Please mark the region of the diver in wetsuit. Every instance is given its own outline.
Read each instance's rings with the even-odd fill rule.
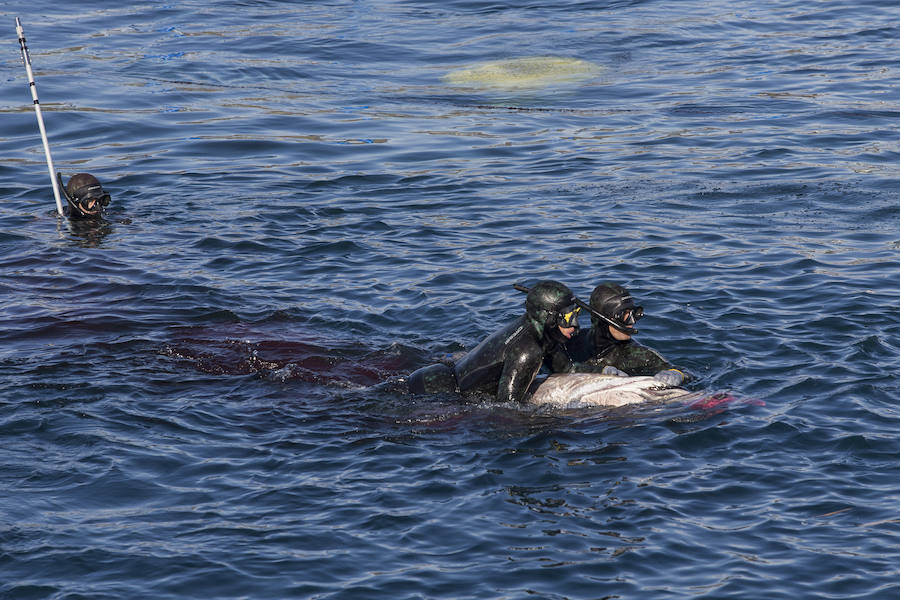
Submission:
[[[103,210],[110,202],[110,194],[104,190],[98,179],[89,173],[80,173],[72,176],[67,185],[63,185],[61,173],[57,173],[57,179],[67,201],[66,216],[70,219],[80,220],[101,219]]]
[[[525,398],[534,379],[546,361],[549,368],[549,357],[557,352],[576,332],[578,308],[570,288],[558,282],[546,280],[537,283],[527,294],[525,303],[526,313],[487,338],[455,364],[436,364],[421,368],[410,375],[408,385],[412,393],[458,392],[465,393],[481,392],[493,395],[500,402],[521,402]]]
[[[592,325],[590,329],[581,331],[565,344],[564,352],[557,352],[552,358],[552,371],[557,372],[597,372],[609,375],[640,375],[651,376],[668,386],[677,386],[691,379],[690,375],[675,367],[657,352],[634,341],[631,337],[638,332],[634,327],[636,321],[643,316],[643,308],[635,305],[633,298],[625,288],[615,283],[605,282],[598,285],[593,291],[590,298],[591,317]]]

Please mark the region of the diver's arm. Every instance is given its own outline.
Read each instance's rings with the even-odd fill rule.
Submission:
[[[552,373],[567,373],[576,372],[578,364],[573,362],[564,346],[560,346],[544,359],[544,363]]]
[[[615,366],[633,375],[653,376],[666,371],[678,371],[682,376],[682,380],[677,384],[686,383],[695,379],[689,372],[672,364],[656,351],[648,347],[635,343],[630,343],[622,354],[615,362]]]
[[[521,352],[509,357],[505,362],[498,386],[497,395],[497,400],[501,402],[522,402],[527,395],[529,387],[539,372],[542,362],[542,357],[539,353],[529,352]]]

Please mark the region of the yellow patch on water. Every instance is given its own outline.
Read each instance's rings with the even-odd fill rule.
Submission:
[[[445,82],[455,86],[510,89],[531,88],[540,88],[581,83],[597,75],[603,69],[599,65],[585,60],[565,57],[540,56],[487,62],[449,72],[444,77]]]

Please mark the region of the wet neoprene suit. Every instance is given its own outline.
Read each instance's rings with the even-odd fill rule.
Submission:
[[[557,351],[552,358],[552,372],[601,372],[604,367],[612,366],[633,376],[644,375],[652,376],[660,371],[675,368],[657,352],[630,339],[623,341],[616,340],[610,335],[608,326],[603,324],[598,328],[593,327],[579,332],[565,345],[564,352]]]
[[[526,397],[529,388],[544,363],[550,368],[550,355],[556,355],[561,348],[561,344],[545,333],[539,336],[531,320],[523,315],[487,338],[453,365],[437,364],[417,370],[409,378],[409,389],[414,393],[458,392],[465,393],[481,392],[494,395],[499,402],[521,402]],[[561,355],[556,361],[565,368]]]

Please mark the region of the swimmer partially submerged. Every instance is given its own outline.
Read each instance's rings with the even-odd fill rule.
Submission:
[[[66,216],[72,219],[100,219],[104,208],[109,205],[111,197],[109,193],[104,190],[99,180],[91,174],[85,173],[80,173],[71,177],[67,185],[63,185],[62,175],[58,172],[56,176],[60,187],[63,191],[67,202]]]
[[[525,400],[530,387],[547,359],[558,351],[577,332],[578,301],[568,287],[558,281],[544,280],[527,289],[524,314],[487,337],[474,349],[452,364],[440,363],[421,368],[411,374],[408,381],[409,392],[417,394],[452,393],[472,394],[485,392],[499,402],[521,402]]]

